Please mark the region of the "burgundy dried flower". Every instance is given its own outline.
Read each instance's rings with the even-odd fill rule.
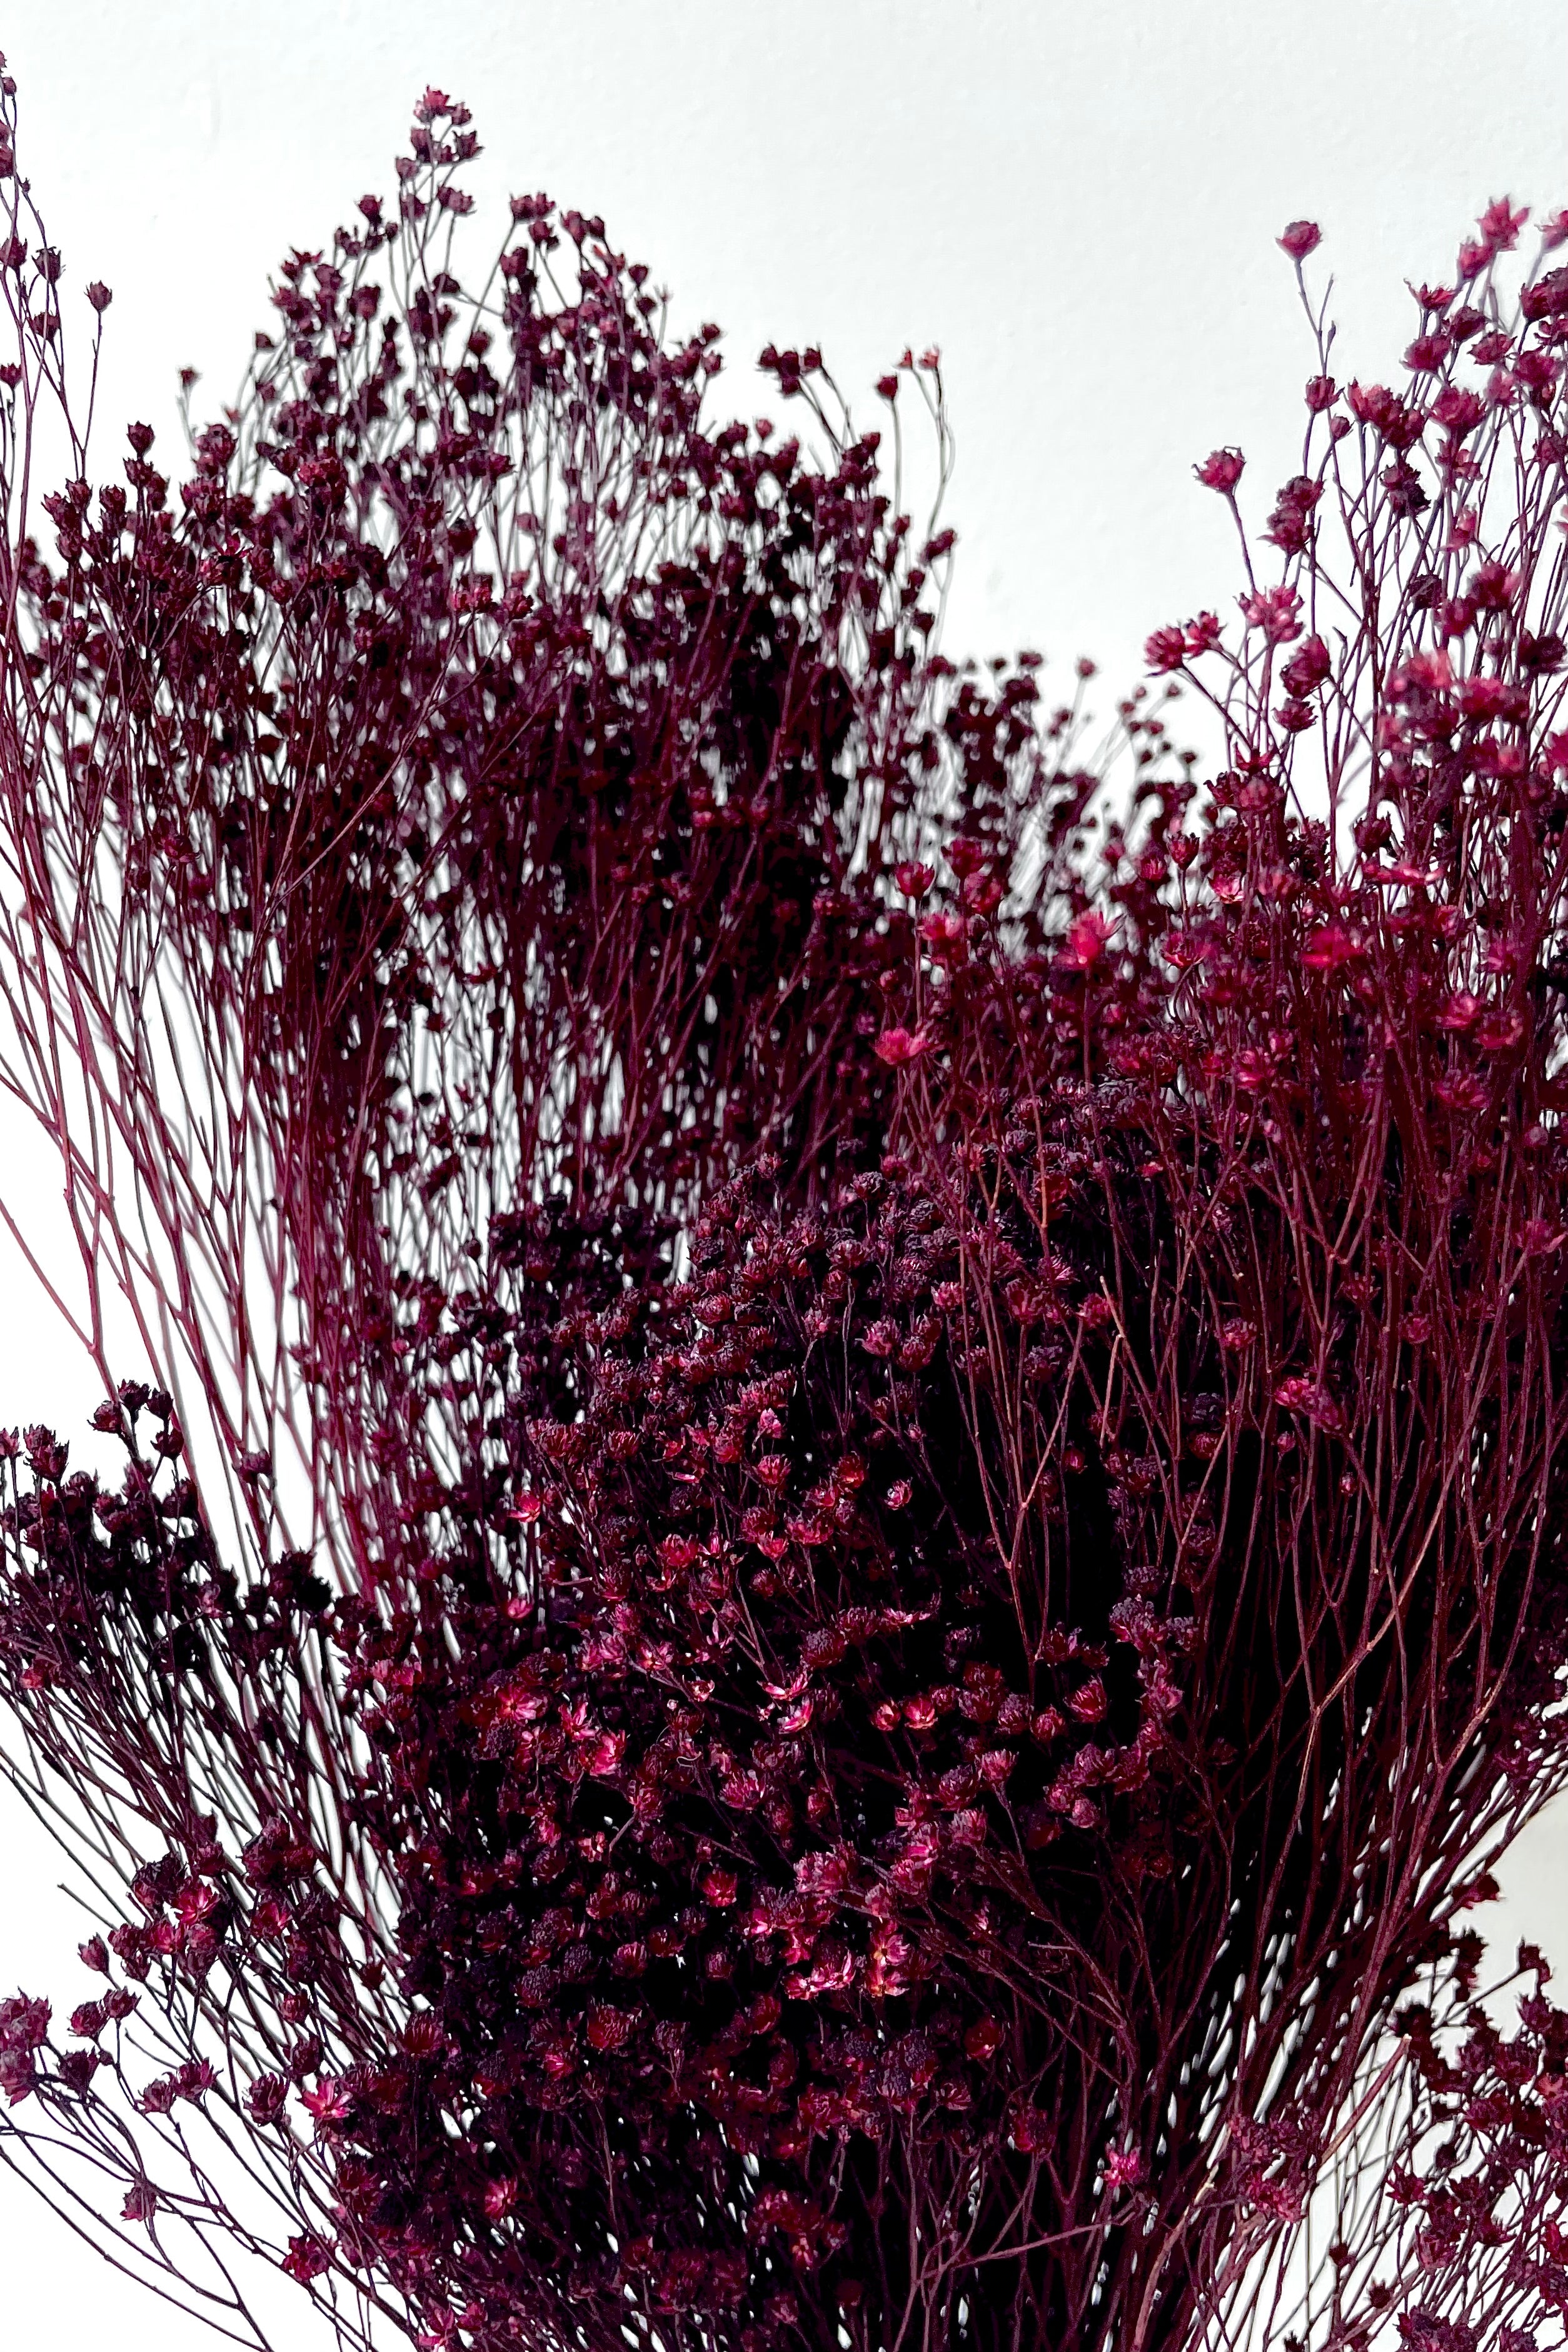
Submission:
[[[1233,491],[1244,470],[1245,459],[1240,450],[1236,448],[1222,448],[1212,452],[1208,457],[1194,469],[1197,479],[1205,487],[1227,494]]]
[[[285,265],[243,396],[172,480],[136,426],[122,478],[50,495],[47,552],[9,476],[0,978],[96,1281],[121,1284],[159,1361],[93,1416],[120,1468],[94,1477],[45,1426],[0,1441],[0,1695],[124,1875],[60,2051],[43,2000],[0,2001],[0,2077],[16,2145],[84,2152],[122,2219],[261,2242],[356,2346],[391,2326],[430,2352],[658,2337],[721,2351],[912,2339],[960,2352],[1215,2343],[1310,2257],[1337,2343],[1509,2352],[1563,2304],[1568,2026],[1534,1978],[1510,2037],[1475,2010],[1489,1859],[1563,1781],[1568,1528],[1563,580],[1539,554],[1563,482],[1555,277],[1504,318],[1422,289],[1424,407],[1358,379],[1341,415],[1320,329],[1306,456],[1247,553],[1239,642],[1207,611],[1148,640],[1157,673],[1202,661],[1226,757],[1202,786],[1137,697],[1097,760],[1077,709],[1045,709],[1034,658],[963,670],[934,650],[942,531],[920,543],[812,350],[763,354],[822,451],[710,415],[717,331],[678,341],[598,221],[521,197],[482,297],[456,278],[475,141],[465,108],[434,88],[418,102],[396,200]],[[60,275],[15,163],[5,91],[8,269]],[[242,2148],[269,2216],[226,2205],[191,2136],[195,2110]],[[38,401],[58,322],[7,280],[20,399]],[[1468,278],[1516,242],[1522,213],[1488,210]],[[934,351],[906,373],[946,433]],[[1219,449],[1197,477],[1234,499],[1241,453]]]

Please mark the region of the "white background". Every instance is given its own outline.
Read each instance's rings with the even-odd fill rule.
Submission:
[[[0,15],[0,39],[22,84],[22,155],[76,288],[99,276],[114,288],[97,468],[117,469],[124,422],[145,415],[173,455],[174,370],[193,363],[214,409],[232,392],[255,327],[268,325],[267,273],[290,245],[320,246],[366,189],[389,193],[413,99],[428,79],[468,100],[487,151],[474,184],[500,236],[505,194],[539,188],[605,217],[612,241],[673,289],[679,321],[721,320],[731,357],[723,387],[745,414],[765,404],[749,363],[763,342],[819,342],[845,389],[858,395],[905,346],[941,345],[960,451],[948,516],[962,533],[947,649],[987,655],[1032,644],[1056,664],[1094,654],[1110,691],[1132,681],[1149,628],[1228,598],[1237,582],[1223,507],[1192,482],[1191,464],[1222,441],[1245,447],[1258,503],[1293,467],[1310,350],[1277,233],[1294,215],[1321,220],[1342,328],[1339,373],[1393,375],[1415,316],[1403,281],[1440,278],[1479,207],[1500,193],[1552,210],[1568,201],[1568,10],[1560,0],[29,0]],[[0,2173],[0,2256],[6,2340],[184,2352],[198,2334],[128,2294]],[[0,1891],[0,1991],[19,1981],[68,2007],[83,1991],[47,1853],[23,1822],[0,1810],[9,1866]],[[98,1388],[54,1334],[25,1273],[0,1255],[0,1423],[45,1417],[79,1429]],[[1480,1919],[1503,1947],[1528,1931],[1568,1961],[1567,1827],[1547,1822],[1515,1850],[1505,1906]],[[14,1131],[0,1126],[0,1188],[46,1213],[47,1171]],[[300,2351],[322,2338],[299,2297],[282,2333]]]

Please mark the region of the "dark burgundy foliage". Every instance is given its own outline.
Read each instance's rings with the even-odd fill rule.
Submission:
[[[0,2074],[16,2159],[100,2214],[116,2256],[261,2341],[243,2289],[197,2259],[233,2243],[279,2263],[358,2344],[402,2329],[427,2352],[500,2347],[1194,2347],[1235,2339],[1466,2352],[1559,2342],[1568,2305],[1568,2029],[1533,1953],[1512,2039],[1476,2003],[1489,1865],[1565,1780],[1561,1686],[1568,1653],[1568,823],[1561,402],[1568,271],[1541,263],[1503,293],[1524,215],[1491,206],[1447,287],[1421,289],[1405,389],[1335,382],[1321,311],[1300,468],[1248,537],[1239,611],[1159,628],[1147,657],[1217,714],[1226,762],[1201,784],[1142,688],[1092,749],[1080,704],[1043,704],[1037,659],[957,669],[933,643],[952,533],[912,528],[813,351],[764,355],[805,437],[707,419],[717,331],[681,343],[598,223],[529,197],[477,293],[453,274],[468,114],[427,91],[391,205],[286,266],[247,383],[174,486],[135,426],[123,486],[73,474],[29,537],[27,468],[66,409],[62,269],[16,177],[7,80],[0,286],[16,333],[0,424],[8,516],[0,748],[0,952],[9,1081],[59,1145],[117,1475],[77,1471],[47,1429],[7,1441],[0,1685],[18,1726],[8,1769],[88,1868],[104,1916],[68,2027],[25,1996],[0,2005]],[[945,467],[940,363],[930,352],[879,387],[925,407]],[[161,1385],[113,1378],[115,1301],[127,1302]],[[1241,512],[1242,453],[1220,448],[1196,472]],[[1320,237],[1299,221],[1279,240],[1300,275]]]

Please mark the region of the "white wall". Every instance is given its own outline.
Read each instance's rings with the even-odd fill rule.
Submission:
[[[1278,229],[1302,213],[1323,224],[1350,373],[1393,369],[1413,317],[1403,280],[1438,277],[1480,205],[1500,192],[1552,208],[1568,202],[1568,9],[1551,0],[795,0],[792,6],[749,0],[29,0],[0,29],[23,92],[23,156],[77,287],[96,275],[114,287],[100,465],[117,464],[123,421],[144,415],[172,437],[174,370],[195,363],[216,407],[237,380],[253,327],[266,323],[265,275],[289,244],[317,245],[366,188],[386,191],[414,95],[434,79],[476,108],[490,196],[537,186],[605,217],[613,239],[673,288],[683,321],[715,317],[728,329],[736,401],[757,408],[747,362],[764,341],[820,342],[847,389],[864,386],[909,343],[942,345],[960,446],[950,514],[963,533],[949,645],[987,654],[1030,643],[1062,663],[1090,651],[1120,688],[1150,626],[1229,596],[1236,574],[1221,505],[1192,484],[1190,464],[1220,441],[1242,444],[1260,497],[1290,470],[1309,354]],[[0,2174],[7,2339],[86,2346],[111,2324],[122,2352],[195,2342],[78,2259]],[[8,1257],[0,1260],[0,1423],[43,1415],[77,1428],[97,1391],[57,1339]],[[75,1974],[50,1957],[75,1938],[21,1832],[0,1921],[0,1977],[76,1997]],[[1501,1939],[1530,1931],[1568,1958],[1561,1829],[1545,1824],[1515,1856]],[[6,1135],[0,1183],[47,1188],[47,1172]]]

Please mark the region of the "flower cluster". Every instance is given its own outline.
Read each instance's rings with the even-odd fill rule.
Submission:
[[[1545,536],[1568,458],[1556,415],[1568,277],[1542,261],[1509,310],[1497,277],[1524,216],[1495,205],[1421,311],[1405,391],[1332,381],[1321,314],[1302,465],[1248,537],[1237,449],[1197,468],[1244,528],[1240,607],[1156,631],[1149,667],[1209,698],[1227,762],[1201,784],[1142,688],[1091,747],[1080,697],[1047,707],[1037,657],[956,669],[933,643],[950,531],[912,529],[812,351],[765,355],[809,440],[708,421],[716,331],[671,345],[658,301],[593,222],[529,196],[478,296],[455,276],[469,118],[426,91],[391,206],[288,264],[238,404],[199,433],[178,495],[134,427],[125,482],[51,498],[52,553],[29,536],[23,458],[60,374],[59,265],[15,179],[0,285],[18,335],[0,437],[17,594],[0,687],[0,981],[32,1104],[58,1141],[89,1281],[131,1299],[163,1384],[113,1381],[93,1425],[121,1466],[95,1476],[46,1428],[5,1439],[0,1688],[61,1832],[120,1894],[80,1956],[100,1984],[59,2035],[45,2000],[0,2004],[8,2147],[81,2154],[167,2273],[174,2224],[268,2253],[360,2345],[390,2325],[430,2352],[640,2340],[718,2352],[1217,2343],[1305,2280],[1301,2342],[1517,2351],[1564,2305],[1559,2100],[1568,2032],[1537,1983],[1509,2041],[1473,2006],[1486,1864],[1566,1779],[1568,775],[1562,573]],[[925,403],[945,455],[940,365],[930,352],[879,387]],[[221,2190],[208,2140],[243,2155],[245,2193]],[[1280,241],[1300,275],[1319,236],[1297,221]]]

